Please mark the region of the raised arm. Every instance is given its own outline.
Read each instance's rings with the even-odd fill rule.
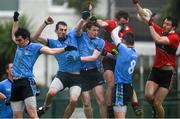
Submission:
[[[168,45],[169,44],[169,40],[167,36],[160,36],[155,30],[153,26],[153,24],[149,23],[149,25],[150,33],[153,39],[156,43],[161,44]],[[153,18],[152,21],[150,22],[153,22]]]
[[[19,13],[16,11],[15,10],[13,17],[13,23],[11,35],[13,41],[16,43],[15,38],[15,33],[18,29],[18,21]]]
[[[97,19],[97,24],[98,22],[99,26],[103,27],[107,27],[108,25],[108,23],[100,19]]]
[[[76,29],[76,33],[79,37],[81,35],[81,31],[85,23],[89,20],[90,16],[90,12],[88,11],[84,11],[81,13],[81,17],[82,17],[75,27]]]
[[[147,24],[148,24],[149,19],[147,19],[146,14],[142,7],[139,3],[139,0],[132,0],[133,3],[136,7],[137,11],[141,17],[143,21]]]
[[[34,40],[36,40],[41,43],[45,45],[47,45],[47,41],[48,43],[47,38],[45,38],[41,37],[41,34],[44,29],[46,26],[54,23],[54,19],[53,21],[52,17],[49,16],[38,29],[35,33],[32,38]]]
[[[111,37],[116,46],[120,43],[121,43],[122,38],[118,37],[120,36],[118,35],[120,30],[121,30],[121,26],[117,26],[116,29],[115,27],[111,33]]]

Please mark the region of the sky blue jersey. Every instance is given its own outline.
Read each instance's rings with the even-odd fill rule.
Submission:
[[[10,105],[6,106],[8,105],[5,105],[5,101],[4,100],[0,100],[0,118],[13,118],[13,113]],[[0,92],[2,93],[10,100],[11,93],[11,89],[12,83],[10,80],[6,79],[0,82]]]
[[[59,54],[55,55],[55,57],[58,63],[59,67],[59,71],[64,72],[80,72],[80,69],[81,65],[80,61],[71,62],[67,60],[67,57],[68,55],[79,56],[79,52],[78,50],[74,50],[72,51],[67,51],[61,54]],[[76,47],[77,48],[78,48],[76,36],[76,34],[75,30],[73,30],[69,32],[66,37],[66,40],[58,39],[59,40],[48,39],[48,46],[51,48],[63,48],[67,46],[67,45],[71,45]]]
[[[116,84],[119,83],[131,84],[132,82],[132,75],[134,71],[137,61],[137,54],[134,48],[128,48],[125,44],[121,43],[118,46],[118,53],[119,51],[117,58],[115,68],[115,72],[114,74],[115,78],[115,82]]]
[[[89,37],[87,33],[85,32],[83,32],[81,36],[78,39],[79,48],[79,52],[81,57],[90,56],[92,55],[95,49],[101,52],[102,52],[103,48],[104,48],[105,44],[104,40],[98,37],[91,39]],[[97,66],[97,61],[94,61],[90,62],[83,62],[81,63],[82,69],[85,68],[93,67],[97,67],[96,64]]]
[[[13,64],[13,77],[21,77],[32,78],[34,77],[33,72],[33,67],[38,57],[41,53],[40,52],[41,47],[42,49],[42,45],[38,43],[32,43],[30,42],[29,44],[24,47],[21,47],[17,46],[16,52]]]

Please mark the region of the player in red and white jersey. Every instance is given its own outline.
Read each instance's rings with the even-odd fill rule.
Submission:
[[[157,25],[153,22],[154,20],[154,15],[149,18],[145,17],[145,14],[141,6],[139,5],[138,0],[132,0],[136,7],[138,12],[144,21],[144,22],[148,24],[149,26],[150,33],[155,43],[156,48],[156,52],[153,66],[145,86],[145,96],[148,102],[152,105],[154,112],[154,117],[164,118],[165,116],[165,112],[163,107],[162,104],[167,95],[172,87],[172,82],[174,82],[176,75],[175,71],[176,67],[176,52],[180,42],[180,39],[178,35],[175,31],[178,25],[178,22],[176,18],[169,16],[164,19],[162,28]]]
[[[152,67],[160,68],[165,65],[169,64],[170,65],[175,69],[176,67],[176,53],[180,40],[179,42],[179,37],[177,33],[173,30],[167,31],[165,31],[170,24],[172,24],[171,22],[169,25],[169,20],[170,22],[172,18],[171,17],[167,17],[164,22],[163,27],[164,28],[162,28],[155,24],[153,26],[154,30],[158,33],[160,37],[167,37],[166,41],[163,41],[168,43],[160,44],[156,43],[156,53],[154,62],[154,66]]]
[[[107,107],[108,117],[112,118],[113,116],[112,96],[114,85],[114,71],[116,60],[116,58],[114,57],[105,56],[102,62],[103,64],[104,74],[104,78],[107,82],[108,86],[106,91]],[[119,37],[123,37],[126,33],[132,32],[132,30],[128,23],[129,21],[129,16],[127,12],[123,11],[120,11],[116,13],[116,20],[105,20],[105,21],[98,19],[97,22],[101,27],[104,27],[106,35],[111,33],[111,32],[117,25],[121,25],[121,29],[119,33]],[[137,92],[133,91],[133,97],[131,103],[132,101],[132,106],[135,112],[136,116],[140,116],[139,117],[143,115],[143,110],[139,108],[139,105],[136,93]],[[114,53],[115,55],[114,49],[115,51],[116,47],[112,41],[110,37],[108,38],[110,39],[105,40],[105,46],[104,48],[105,52]]]

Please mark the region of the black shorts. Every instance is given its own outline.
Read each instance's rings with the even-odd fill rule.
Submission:
[[[98,70],[97,68],[92,68],[94,69],[85,70],[81,70],[80,75],[81,73],[82,79],[82,91],[87,91],[92,89],[96,86],[98,85],[102,85],[104,82],[103,76],[102,75]]]
[[[77,86],[81,87],[82,85],[82,79],[80,74],[73,74],[65,72],[61,72],[59,70],[56,76],[57,78],[61,80],[62,83],[64,88],[68,87],[69,88],[73,86]]]
[[[118,106],[123,106],[128,104],[128,102],[130,102],[132,98],[133,93],[133,89],[131,85],[132,84],[116,84],[113,92],[113,105]]]
[[[105,57],[102,62],[103,63],[103,67],[104,71],[109,70],[113,71],[114,73],[116,61],[115,59],[107,58]]]
[[[12,88],[11,95],[11,99],[9,100],[14,101],[22,101],[27,98],[33,96],[37,95],[36,94],[36,90],[37,92],[36,88],[36,84],[34,79],[24,78],[20,78],[22,79],[14,80],[13,79]]]
[[[152,81],[159,85],[159,87],[163,87],[169,89],[170,89],[172,84],[171,84],[173,80],[171,79],[174,79],[175,72],[174,74],[172,70],[163,70],[156,68],[152,68],[152,69],[149,75],[148,80]]]

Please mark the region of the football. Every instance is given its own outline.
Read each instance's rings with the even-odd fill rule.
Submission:
[[[143,9],[145,13],[145,17],[149,20],[152,14],[151,10],[146,8],[143,8]],[[138,12],[137,15],[137,19],[142,22],[143,21],[140,15],[139,14]]]

